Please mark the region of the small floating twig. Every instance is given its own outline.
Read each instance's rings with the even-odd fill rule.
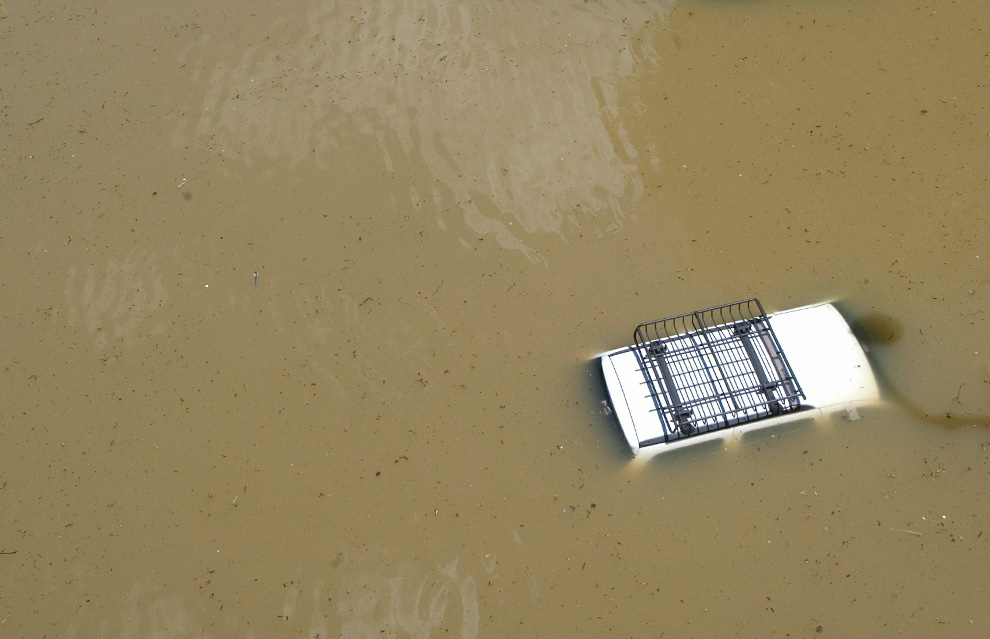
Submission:
[[[904,529],[900,529],[890,528],[890,530],[909,534],[917,536],[922,536],[922,533],[914,531]]]

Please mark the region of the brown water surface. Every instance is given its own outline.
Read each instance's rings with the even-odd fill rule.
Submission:
[[[511,1],[486,4],[442,0],[90,4],[7,0],[0,22],[0,316],[3,322],[0,482],[0,635],[15,637],[165,637],[836,636],[982,636],[990,621],[990,520],[987,515],[990,379],[988,325],[990,4],[941,2]],[[605,407],[593,355],[627,343],[636,322],[756,295],[772,311],[832,298],[861,325],[890,399],[850,422],[837,418],[752,438],[729,450],[702,448],[635,468]]]

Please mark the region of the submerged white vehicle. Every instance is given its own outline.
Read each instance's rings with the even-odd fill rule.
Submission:
[[[758,299],[747,300],[637,325],[633,345],[603,353],[600,358],[610,401],[623,433],[634,455],[657,453],[715,439],[736,438],[748,431],[834,411],[846,411],[855,416],[857,405],[877,402],[880,398],[878,385],[864,350],[839,311],[828,302],[766,315]]]

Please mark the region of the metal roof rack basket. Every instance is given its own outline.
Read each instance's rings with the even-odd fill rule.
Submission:
[[[755,298],[641,324],[634,331],[635,349],[650,394],[663,427],[663,436],[642,444],[669,442],[795,410],[805,396],[783,352],[760,302]]]

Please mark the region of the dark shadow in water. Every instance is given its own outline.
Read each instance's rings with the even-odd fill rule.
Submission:
[[[896,317],[878,312],[873,312],[856,316],[840,303],[835,304],[848,323],[854,334],[863,346],[883,394],[902,406],[913,416],[927,423],[948,427],[956,427],[972,425],[990,426],[990,416],[982,415],[968,415],[955,417],[950,410],[940,414],[933,414],[924,410],[892,384],[885,372],[882,351],[893,346],[903,335],[903,324]]]
[[[897,319],[892,316],[876,312],[869,313],[855,317],[840,304],[836,304],[838,308],[849,324],[853,332],[860,342],[870,346],[890,343],[898,341],[903,336],[903,324]]]

